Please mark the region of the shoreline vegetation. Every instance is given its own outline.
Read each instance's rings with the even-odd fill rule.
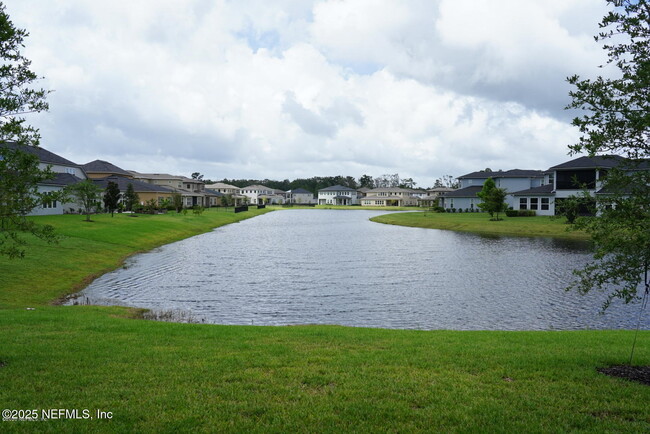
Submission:
[[[627,330],[520,332],[387,330],[331,326],[232,326],[168,323],[141,319],[142,309],[105,306],[52,306],[51,302],[78,289],[92,277],[119,266],[125,257],[270,211],[254,209],[238,214],[208,210],[201,215],[166,214],[153,216],[97,215],[87,224],[80,215],[37,217],[39,222],[53,224],[62,237],[59,245],[48,245],[31,238],[25,260],[0,259],[0,401],[5,409],[73,409],[110,412],[111,418],[89,420],[69,418],[41,421],[0,421],[2,432],[47,431],[92,431],[97,432],[197,430],[238,432],[411,431],[557,432],[562,431],[647,432],[650,428],[650,386],[600,374],[596,369],[626,362],[635,333]],[[635,364],[650,365],[650,331],[639,332]]]
[[[573,230],[566,224],[564,218],[556,219],[546,216],[524,217],[509,217],[505,216],[499,221],[490,221],[488,214],[484,213],[446,213],[424,212],[413,212],[411,213],[396,213],[383,215],[371,218],[370,220],[379,223],[421,228],[448,230],[490,235],[564,238],[589,241],[589,235],[582,231]]]

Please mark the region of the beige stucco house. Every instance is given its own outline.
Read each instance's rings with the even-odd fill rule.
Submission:
[[[366,196],[360,199],[361,206],[418,206],[418,197],[413,195],[413,190],[395,187],[393,188],[378,188],[370,190],[366,193]]]

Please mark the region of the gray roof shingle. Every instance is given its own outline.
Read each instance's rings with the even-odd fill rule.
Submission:
[[[87,163],[82,166],[87,173],[104,173],[117,174],[131,177],[133,175],[120,167],[116,166],[109,162],[102,160],[94,160],[94,161]]]
[[[511,169],[513,170],[501,171],[494,171],[490,172],[482,171],[474,172],[458,177],[458,179],[486,179],[490,177],[494,179],[497,178],[519,178],[540,177],[544,177],[544,171],[538,170],[533,170]]]
[[[355,189],[339,185],[336,185],[334,186],[327,187],[319,190],[318,191],[356,191]]]
[[[22,146],[17,144],[13,142],[1,142],[0,146],[5,147],[11,149],[18,149],[23,151],[37,156],[42,163],[57,165],[69,166],[78,167],[82,167],[75,163],[49,151],[41,147],[27,146]]]
[[[56,173],[53,179],[46,180],[41,182],[40,184],[46,185],[61,186],[65,186],[75,184],[79,182],[84,181],[74,175],[66,173]]]
[[[150,192],[173,193],[174,191],[168,188],[162,186],[120,176],[114,175],[99,179],[93,179],[94,183],[104,189],[107,187],[109,181],[116,183],[122,192],[126,191],[129,183],[133,185],[134,190],[136,193],[143,192]]]
[[[537,187],[512,193],[514,196],[531,195],[552,195],[554,190],[553,189],[553,184],[547,184],[542,186]]]
[[[467,197],[472,198],[477,197],[477,193],[481,191],[483,187],[481,186],[472,186],[445,193],[440,196],[445,198],[462,197]]]

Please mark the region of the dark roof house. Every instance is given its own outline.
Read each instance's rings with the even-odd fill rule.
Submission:
[[[117,175],[130,178],[133,178],[133,174],[109,162],[102,160],[94,160],[94,161],[87,163],[82,166],[87,174],[92,178],[101,178],[112,175]]]

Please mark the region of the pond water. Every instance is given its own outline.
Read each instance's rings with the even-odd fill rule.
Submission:
[[[640,304],[614,303],[604,315],[599,313],[605,294],[594,293],[584,296],[563,290],[572,279],[572,270],[585,264],[591,258],[585,242],[540,238],[490,237],[466,233],[385,225],[371,222],[367,219],[386,212],[326,210],[282,210],[240,222],[130,258],[122,268],[101,277],[80,293],[92,303],[125,305],[163,310],[190,312],[194,320],[223,324],[283,325],[296,324],[332,324],[369,327],[415,329],[496,330],[521,330],[635,328]],[[644,315],[641,328],[650,329],[649,315]]]

